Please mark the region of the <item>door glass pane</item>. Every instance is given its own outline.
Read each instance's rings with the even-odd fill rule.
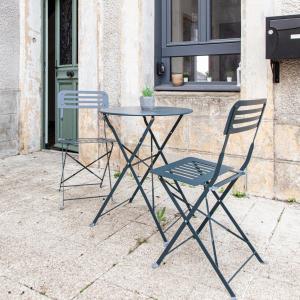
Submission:
[[[229,81],[229,82],[237,80],[237,68],[239,67],[240,59],[240,54],[236,55],[222,55],[200,56],[173,57],[171,63],[172,70],[172,74],[178,73],[183,74],[186,79],[187,77],[189,82],[199,82],[222,81]]]
[[[194,41],[198,40],[198,0],[172,0],[172,42]]]
[[[72,64],[72,0],[60,0],[60,64],[63,65]]]
[[[211,0],[211,38],[214,39],[241,38],[241,0]]]

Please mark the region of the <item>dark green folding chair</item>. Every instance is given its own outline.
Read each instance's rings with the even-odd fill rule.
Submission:
[[[224,203],[224,199],[239,178],[244,175],[251,158],[254,148],[254,144],[266,105],[266,99],[239,101],[232,107],[230,112],[224,132],[225,137],[224,144],[217,163],[192,157],[186,158],[153,170],[154,174],[158,175],[161,182],[167,193],[177,209],[183,221],[178,229],[157,261],[153,264],[153,268],[157,268],[162,262],[165,257],[186,242],[193,239],[197,242],[232,298],[235,299],[235,294],[231,288],[230,283],[235,277],[250,260],[254,255],[261,264],[263,261]],[[227,280],[226,280],[219,267],[212,225],[213,223],[218,225],[244,242],[248,245],[252,253],[237,271]],[[253,139],[244,163],[239,170],[223,164],[226,149],[229,139],[232,134],[244,133],[251,130],[253,131]],[[177,183],[179,182],[194,186],[203,186],[203,192],[194,204],[188,201],[186,197],[182,197],[173,182]],[[223,207],[222,208],[236,229],[238,233],[231,230],[214,219],[213,216],[219,207]],[[199,236],[208,223],[213,252],[213,255],[210,254]],[[196,228],[191,224],[192,217],[199,213],[205,217],[201,225]],[[179,244],[175,245],[175,243],[186,227],[188,227],[192,235]],[[214,206],[210,209],[207,198],[209,191],[213,194],[216,199]],[[203,202],[206,207],[206,213],[199,208]],[[224,185],[225,188],[221,195],[216,192]],[[180,203],[183,203],[188,209],[181,208]],[[176,223],[177,219],[172,225]]]

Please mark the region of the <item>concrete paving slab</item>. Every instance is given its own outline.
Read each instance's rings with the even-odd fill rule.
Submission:
[[[193,238],[190,241],[169,255],[158,269],[154,270],[150,267],[163,251],[162,240],[155,227],[146,205],[140,194],[132,204],[128,204],[111,212],[99,220],[98,225],[92,228],[88,226],[94,218],[103,200],[99,199],[81,200],[67,202],[64,210],[58,210],[60,198],[58,184],[60,176],[60,153],[51,151],[43,151],[28,155],[10,157],[0,160],[0,282],[1,286],[0,299],[200,299],[229,299],[228,294]],[[298,252],[300,247],[299,229],[300,205],[253,197],[238,199],[230,195],[225,203],[268,264],[261,266],[254,257],[230,284],[240,299],[299,299],[300,263]],[[251,252],[243,242],[231,236],[223,229],[213,225],[220,267],[228,279]],[[178,214],[157,179],[155,179],[157,208],[167,207],[167,221],[171,222]],[[129,198],[136,185],[131,176],[126,176],[108,209]],[[100,191],[96,188],[68,189],[68,193],[76,197]],[[201,191],[187,186],[182,187],[190,199],[196,199]],[[211,252],[210,237],[207,225],[200,237]],[[217,220],[233,228],[225,214],[220,210],[214,215]],[[146,180],[144,187],[147,194],[151,200],[151,182]],[[89,181],[88,175],[81,173],[74,182]],[[196,229],[204,217],[196,217],[191,222]],[[167,232],[170,238],[176,231],[179,223]],[[67,167],[69,172],[76,170],[76,165],[71,162]],[[192,234],[186,229],[179,241]],[[108,183],[106,179],[103,191],[108,192]],[[210,207],[213,203],[213,198],[209,196]]]
[[[130,300],[135,300],[152,299],[136,291],[130,291],[106,282],[103,280],[99,279],[90,286],[86,291],[82,291],[75,299],[81,300],[86,299],[91,299],[100,300],[104,299],[111,300],[119,299]]]
[[[5,277],[0,277],[0,282],[1,288],[0,299],[7,300],[17,299],[32,300],[40,300],[47,299],[47,297],[42,295],[42,293],[40,293],[23,285],[17,283]]]

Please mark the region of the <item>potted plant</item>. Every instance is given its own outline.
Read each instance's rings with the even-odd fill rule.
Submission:
[[[184,83],[190,82],[189,81],[189,73],[187,72],[186,71],[183,75]]]
[[[142,96],[140,98],[140,105],[143,111],[144,110],[150,110],[154,108],[155,104],[154,92],[151,88],[146,86],[143,90],[142,92]]]
[[[206,74],[206,78],[208,82],[212,82],[212,77],[210,73],[208,72],[204,73]]]
[[[232,81],[234,74],[232,71],[228,71],[227,73],[226,71],[227,82],[232,82]]]
[[[173,73],[172,76],[172,84],[175,86],[182,86],[184,82],[183,75],[182,73]]]

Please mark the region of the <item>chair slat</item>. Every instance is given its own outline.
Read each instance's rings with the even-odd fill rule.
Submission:
[[[235,119],[233,122],[233,124],[239,124],[246,123],[258,120],[260,119],[260,115],[258,115],[258,116],[246,118],[240,119]]]
[[[236,113],[234,114],[239,115],[244,115],[248,114],[261,113],[261,112],[263,108],[259,108],[255,109],[245,110],[240,110],[236,111]]]
[[[256,128],[257,128],[258,124],[258,123],[255,124],[247,126],[240,127],[236,128],[232,128],[230,129],[230,133],[238,133],[250,130]]]

